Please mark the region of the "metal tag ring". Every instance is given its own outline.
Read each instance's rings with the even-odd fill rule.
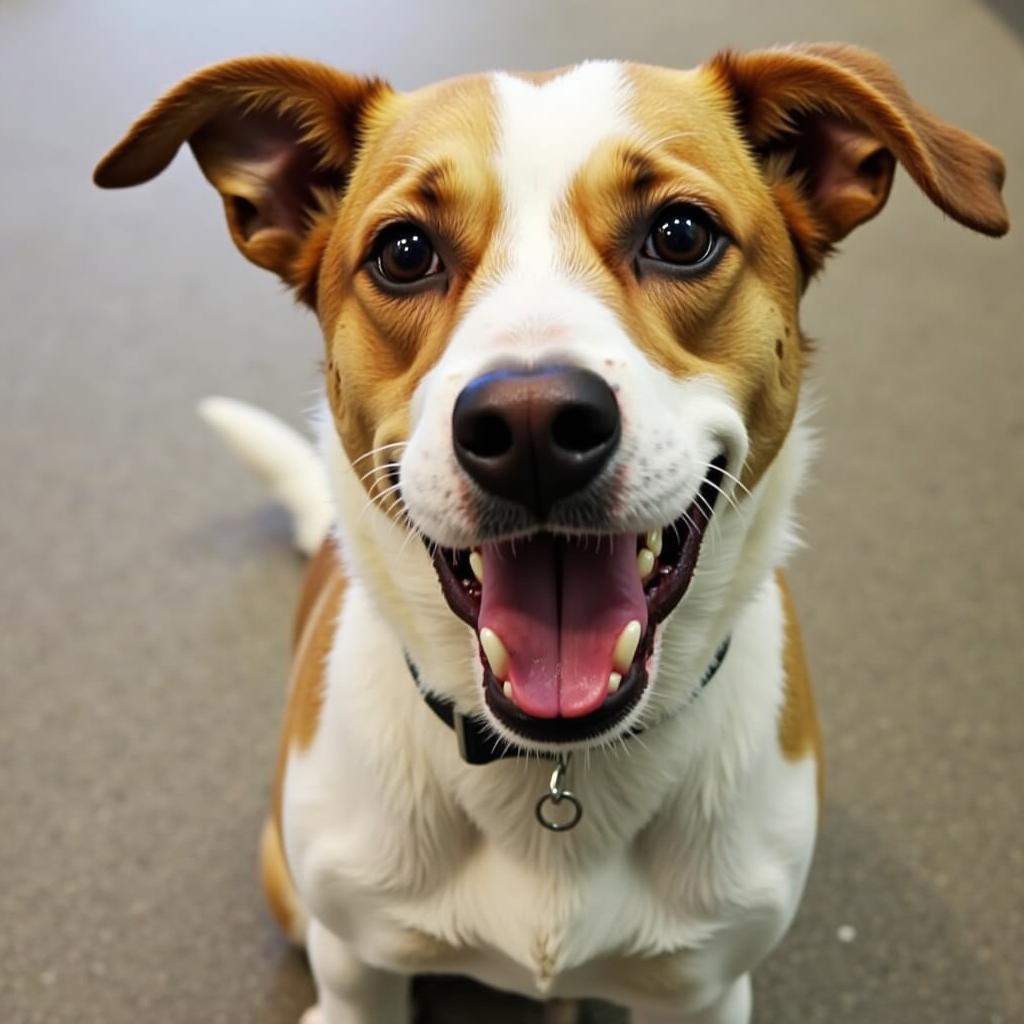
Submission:
[[[561,832],[568,831],[576,827],[583,815],[582,804],[571,791],[565,790],[558,793],[550,792],[544,794],[538,801],[535,811],[538,822],[547,829],[553,832]],[[555,806],[559,805],[562,801],[566,801],[572,806],[573,814],[569,820],[561,823],[545,816],[545,808],[549,802]]]

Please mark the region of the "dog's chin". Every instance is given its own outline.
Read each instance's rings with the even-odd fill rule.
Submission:
[[[714,511],[725,469],[725,458],[715,458],[690,507],[660,531],[660,550],[642,577],[637,563],[652,534],[608,534],[573,535],[540,530],[526,536],[485,541],[493,572],[498,568],[510,579],[500,581],[483,572],[480,548],[455,549],[429,545],[442,592],[452,612],[475,631],[482,668],[483,703],[499,737],[537,749],[595,745],[612,740],[630,728],[649,683],[658,627],[682,600],[691,585],[705,533]],[[571,676],[575,665],[595,662],[594,649],[608,646],[608,639],[588,621],[566,624],[572,612],[562,592],[569,588],[584,594],[578,601],[594,622],[601,622],[600,596],[594,596],[607,582],[613,598],[640,627],[640,634],[626,664],[617,647],[611,673],[583,685]],[[484,591],[488,586],[500,593],[501,612],[517,631],[526,649],[516,663],[513,657],[496,658],[493,645],[481,640],[481,610],[492,616],[496,598]],[[556,617],[555,642],[560,656],[554,661],[541,657],[545,635],[553,630],[543,611],[549,601]],[[538,559],[548,559],[553,570],[550,598],[532,586]],[[616,581],[630,558],[637,578],[632,584]],[[572,566],[581,566],[582,580],[567,579]],[[575,643],[579,656],[561,657]],[[602,558],[608,559],[607,578],[603,573]],[[633,597],[620,595],[632,585]],[[493,671],[496,659],[503,679]]]

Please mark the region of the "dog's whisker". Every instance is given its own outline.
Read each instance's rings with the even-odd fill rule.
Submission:
[[[360,477],[358,482],[362,483],[374,475],[387,475],[391,470],[400,468],[401,463],[395,462],[389,462],[376,466]]]
[[[745,524],[745,513],[743,509],[728,492],[724,491],[720,486],[709,480],[704,482],[717,492],[723,499],[737,514]],[[702,496],[698,495],[699,499],[710,509],[709,503]]]
[[[393,448],[407,446],[409,442],[404,440],[386,444],[370,449],[359,456],[351,462],[353,468],[366,459]]]
[[[383,508],[383,500],[390,495],[401,490],[401,482],[397,482],[379,491],[370,499],[380,507]],[[375,486],[382,481],[376,480],[373,485]]]
[[[399,558],[404,552],[410,541],[416,537],[423,538],[424,536],[420,530],[415,525],[411,519],[407,511],[403,511],[402,519],[407,529],[407,533],[405,538],[399,548],[398,554]]]
[[[689,515],[688,512],[683,512],[680,518],[684,520],[690,530],[697,534],[700,532],[697,526],[693,520]]]
[[[745,527],[747,522],[746,518],[745,511],[730,494],[709,478],[705,478],[704,484],[710,487],[718,493],[731,509],[735,511],[741,522]],[[713,510],[711,505],[699,491],[697,495],[697,500],[701,502],[708,511],[709,518]],[[717,523],[715,523],[717,534],[720,539],[721,533]],[[711,522],[716,522],[713,518]]]
[[[622,741],[625,748],[632,754],[629,750],[629,745],[634,745],[640,747],[645,753],[650,754],[651,752],[649,745],[642,740],[639,735],[634,735],[630,737],[630,744],[626,744],[626,736],[623,734]]]
[[[751,492],[747,486],[743,483],[741,479],[726,469],[721,467],[714,467],[720,470],[721,475],[730,480],[735,484],[736,488],[740,490],[747,496],[751,496]]]
[[[707,465],[709,470],[718,470],[726,479],[730,480],[735,484],[734,489],[742,491],[744,495],[748,497],[752,496],[751,492],[739,478],[725,469],[708,463]],[[720,491],[720,493],[726,494],[719,485],[708,478],[706,482]]]
[[[698,492],[696,499],[706,509],[707,518],[710,524],[711,540],[712,545],[716,545],[720,543],[722,539],[722,535],[721,526],[718,518],[713,515],[713,506]]]
[[[379,511],[383,511],[383,500],[396,491],[400,489],[402,484],[398,483],[387,488],[383,491],[371,496],[365,504],[358,515],[357,522],[361,521],[363,517],[371,507],[376,506]]]
[[[404,499],[400,493],[392,499],[384,513],[390,517],[396,510],[399,510],[400,514],[405,514],[406,509]]]

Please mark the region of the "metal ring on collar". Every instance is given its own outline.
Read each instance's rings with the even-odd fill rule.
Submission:
[[[571,757],[571,753],[559,757],[549,781],[549,791],[538,800],[535,811],[538,822],[545,828],[554,832],[562,832],[572,830],[579,822],[583,813],[582,804],[571,791],[563,788]],[[571,817],[563,821],[549,816],[547,812],[549,803],[555,807],[559,805],[566,800],[572,809]]]
[[[582,805],[571,791],[561,791],[558,795],[548,792],[540,798],[536,806],[536,817],[540,824],[545,828],[553,832],[562,832],[572,830],[579,822],[583,813]],[[557,806],[565,800],[572,808],[572,816],[563,823],[546,815],[546,808],[549,803]]]

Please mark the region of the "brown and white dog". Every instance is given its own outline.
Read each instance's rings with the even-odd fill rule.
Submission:
[[[811,860],[820,798],[820,743],[794,613],[779,567],[793,543],[791,509],[810,450],[799,397],[808,348],[800,333],[798,301],[835,242],[883,207],[898,161],[939,208],[969,228],[995,236],[1007,230],[999,154],[919,107],[878,56],[832,43],[719,56],[690,72],[601,61],[544,74],[479,74],[407,94],[303,60],[259,58],[230,61],[196,73],[159,100],[96,169],[102,187],[134,186],[161,173],[185,141],[223,200],[231,236],[246,258],[279,274],[318,315],[326,345],[321,458],[289,431],[246,407],[213,400],[205,411],[268,476],[296,514],[302,545],[317,546],[297,619],[295,664],[262,863],[269,902],[286,929],[308,945],[320,997],[305,1019],[331,1024],[395,1024],[409,1020],[408,976],[452,971],[537,998],[597,996],[631,1008],[636,1024],[740,1024],[751,1018],[750,972],[789,927]],[[574,824],[556,835],[540,823]]]

